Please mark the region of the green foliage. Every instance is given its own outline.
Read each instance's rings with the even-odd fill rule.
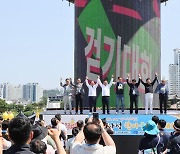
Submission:
[[[8,105],[4,100],[0,99],[0,113],[4,113],[3,112],[7,111]]]
[[[34,114],[34,112],[32,111],[26,111],[28,112],[23,112],[26,117],[28,117]]]
[[[16,114],[22,111],[22,113],[23,111],[25,115],[28,116],[32,115],[33,113],[38,111],[38,112],[43,110],[44,107],[45,109],[47,102],[47,98],[43,97],[40,102],[36,103],[27,104],[26,106],[25,106],[21,104],[11,103],[13,104],[7,104],[5,101],[5,100],[0,99],[0,114],[4,113],[6,111],[10,111],[16,113]]]

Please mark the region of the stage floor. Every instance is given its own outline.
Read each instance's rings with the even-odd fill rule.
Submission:
[[[51,115],[60,114],[64,115],[64,110],[47,110],[41,113],[42,114]],[[180,111],[178,110],[168,110],[167,113],[167,115],[176,115],[180,114]],[[153,115],[160,115],[160,111],[158,110],[153,110]],[[139,110],[138,113],[139,111],[138,115],[145,115],[145,110]],[[83,115],[89,115],[89,110],[83,110]],[[116,110],[110,110],[110,115],[116,115]],[[124,115],[128,115],[130,114],[129,110],[125,110]],[[102,110],[97,110],[97,113],[102,114]],[[68,115],[70,114],[69,110],[67,110],[66,114]],[[73,109],[72,114],[75,115],[75,111]],[[122,115],[122,113],[120,110],[118,115]],[[131,115],[135,115],[135,110],[134,113]],[[147,113],[150,114],[150,111]]]

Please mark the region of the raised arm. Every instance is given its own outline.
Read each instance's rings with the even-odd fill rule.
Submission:
[[[114,78],[114,76],[112,75],[110,83],[108,84],[110,88],[112,86]]]
[[[49,134],[54,141],[56,145],[57,149],[57,153],[60,154],[66,154],[66,153],[63,147],[62,143],[59,138],[60,132],[56,129],[48,129]]]
[[[129,73],[126,80],[126,81],[129,87],[130,87],[129,78]]]
[[[106,146],[115,146],[115,144],[113,140],[109,134],[108,134],[104,128],[103,124],[101,120],[102,119],[99,119],[100,123],[100,125],[102,128],[102,137],[104,141]]]
[[[97,81],[95,85],[96,89],[97,88],[99,84],[98,83],[98,78],[97,76]]]
[[[155,74],[155,77],[152,83],[151,82],[152,86],[155,84],[155,83],[157,79],[157,74]]]
[[[86,81],[85,79],[86,85],[89,89],[90,86],[88,82],[88,77],[86,75]]]
[[[76,143],[80,143],[80,144],[84,141],[85,137],[84,138],[83,128],[77,135],[74,142]]]
[[[98,75],[97,82],[102,88],[102,83],[99,76]]]
[[[77,87],[75,83],[74,85],[71,79],[70,84],[71,86],[75,88]]]
[[[145,87],[146,84],[142,79],[141,77],[140,81]]]
[[[137,85],[137,87],[139,87],[141,79],[140,73],[138,76],[139,77]]]

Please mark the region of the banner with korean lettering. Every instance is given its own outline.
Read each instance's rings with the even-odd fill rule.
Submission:
[[[104,115],[100,115],[100,117],[101,119],[106,118],[108,124],[114,131],[114,135],[144,135],[142,128],[146,123],[147,121],[152,119],[152,115],[117,115],[108,115],[110,116]],[[159,119],[163,119],[166,120],[167,124],[166,125],[166,130],[167,132],[171,132],[174,131],[173,128],[173,124],[174,122],[178,117],[171,115],[158,115]]]
[[[160,53],[161,49],[160,38],[160,0],[85,0],[75,0],[75,71],[75,79],[80,77],[83,81],[87,75],[90,80],[96,81],[99,75],[102,81],[106,78],[110,80],[112,73],[115,77],[115,82],[119,76],[125,80],[129,73],[131,79],[138,79],[138,74],[141,74],[143,80],[149,77],[153,80],[155,72],[161,73],[160,70]],[[144,107],[144,88],[141,84],[139,88],[140,92],[139,107]],[[115,107],[115,89],[112,85],[110,101],[111,107]],[[129,99],[128,92],[129,88],[125,84],[125,104],[128,109],[129,107]],[[97,106],[101,106],[101,90],[99,87],[98,91]],[[154,106],[158,108],[158,100],[156,95],[154,102],[155,102]],[[85,106],[88,106],[87,94],[87,90],[86,88]]]

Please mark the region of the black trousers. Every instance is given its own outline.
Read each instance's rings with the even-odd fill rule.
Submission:
[[[107,114],[111,113],[109,111],[109,96],[102,96],[102,102],[103,110],[103,114],[105,114],[105,107],[107,107]]]
[[[136,95],[130,95],[130,114],[134,113],[133,112],[133,106],[135,103],[135,113],[138,114],[138,96]]]
[[[163,113],[163,107],[162,107],[164,104],[164,113],[168,112],[167,111],[167,96],[164,94],[159,94],[160,108],[160,113]]]
[[[92,111],[92,106],[93,108],[93,112],[96,112],[96,96],[89,96],[89,109],[91,113]]]
[[[80,105],[80,114],[84,113],[83,112],[83,97],[81,93],[80,93],[76,95],[76,113],[78,113],[78,108]]]

